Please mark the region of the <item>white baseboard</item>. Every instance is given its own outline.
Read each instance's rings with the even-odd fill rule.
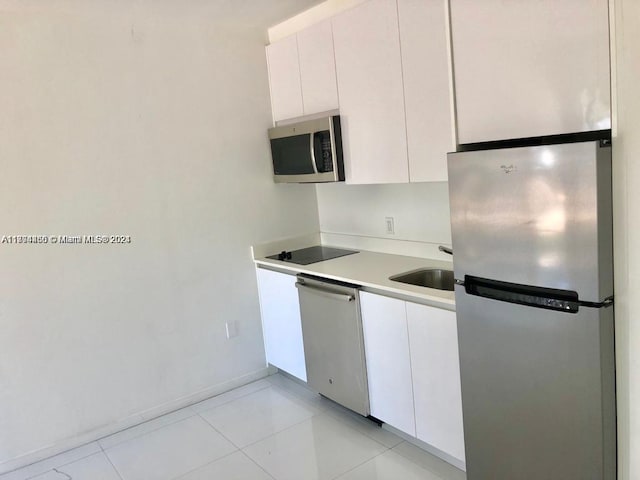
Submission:
[[[126,417],[118,421],[92,430],[20,456],[16,458],[0,463],[0,475],[27,466],[45,459],[96,441],[102,438],[174,411],[183,408],[265,377],[273,373],[273,367],[266,367],[242,376],[204,389],[194,393]]]

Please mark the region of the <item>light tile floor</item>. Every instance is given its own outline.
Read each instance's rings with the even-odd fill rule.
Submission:
[[[369,421],[323,398],[284,376],[277,374],[120,432],[87,445],[0,476],[0,480],[216,480],[419,480],[466,480],[464,472],[429,454]]]

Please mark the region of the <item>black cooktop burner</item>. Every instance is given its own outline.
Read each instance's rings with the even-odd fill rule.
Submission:
[[[284,251],[278,254],[265,257],[271,259],[278,260],[301,265],[307,265],[322,261],[358,253],[358,251],[350,250],[319,246],[315,246],[298,250],[290,251],[291,252]]]

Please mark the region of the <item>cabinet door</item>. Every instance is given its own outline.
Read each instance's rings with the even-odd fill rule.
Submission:
[[[458,349],[456,317],[454,312],[412,303],[406,303],[412,368],[417,438],[462,461],[465,460],[460,375]]]
[[[258,268],[257,275],[266,357],[268,363],[304,381],[307,381],[299,304],[297,290],[295,286],[296,280],[295,276]]]
[[[446,153],[456,150],[453,131],[451,90],[448,55],[445,2],[441,0],[398,0],[398,9],[406,115],[409,169],[410,182],[447,181],[447,160]]]
[[[371,415],[410,435],[415,437],[414,409],[408,335],[404,301],[362,292],[360,297],[370,402]]]
[[[297,41],[296,36],[292,35],[271,44],[266,47],[271,96],[272,112],[274,121],[303,116],[303,109]]]
[[[400,183],[409,181],[408,169],[405,115],[397,11],[396,2],[391,0],[370,0],[332,18],[337,79],[343,137],[346,183]]]
[[[335,62],[333,46],[333,38],[330,20],[326,20],[297,33],[303,105],[303,110],[305,115],[331,110],[338,109],[338,98],[336,80]]]
[[[498,0],[451,0],[451,20],[459,144],[467,143],[604,129],[610,128],[610,107],[608,9],[608,0],[540,0],[523,2]]]

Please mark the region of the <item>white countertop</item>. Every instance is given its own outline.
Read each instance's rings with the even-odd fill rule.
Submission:
[[[454,292],[411,285],[389,280],[390,276],[421,268],[434,268],[453,269],[452,262],[360,250],[359,253],[323,261],[307,265],[300,265],[261,257],[253,259],[256,264],[294,273],[303,273],[364,286],[363,290],[393,296],[451,310],[455,310]],[[330,247],[333,245],[322,245]]]

